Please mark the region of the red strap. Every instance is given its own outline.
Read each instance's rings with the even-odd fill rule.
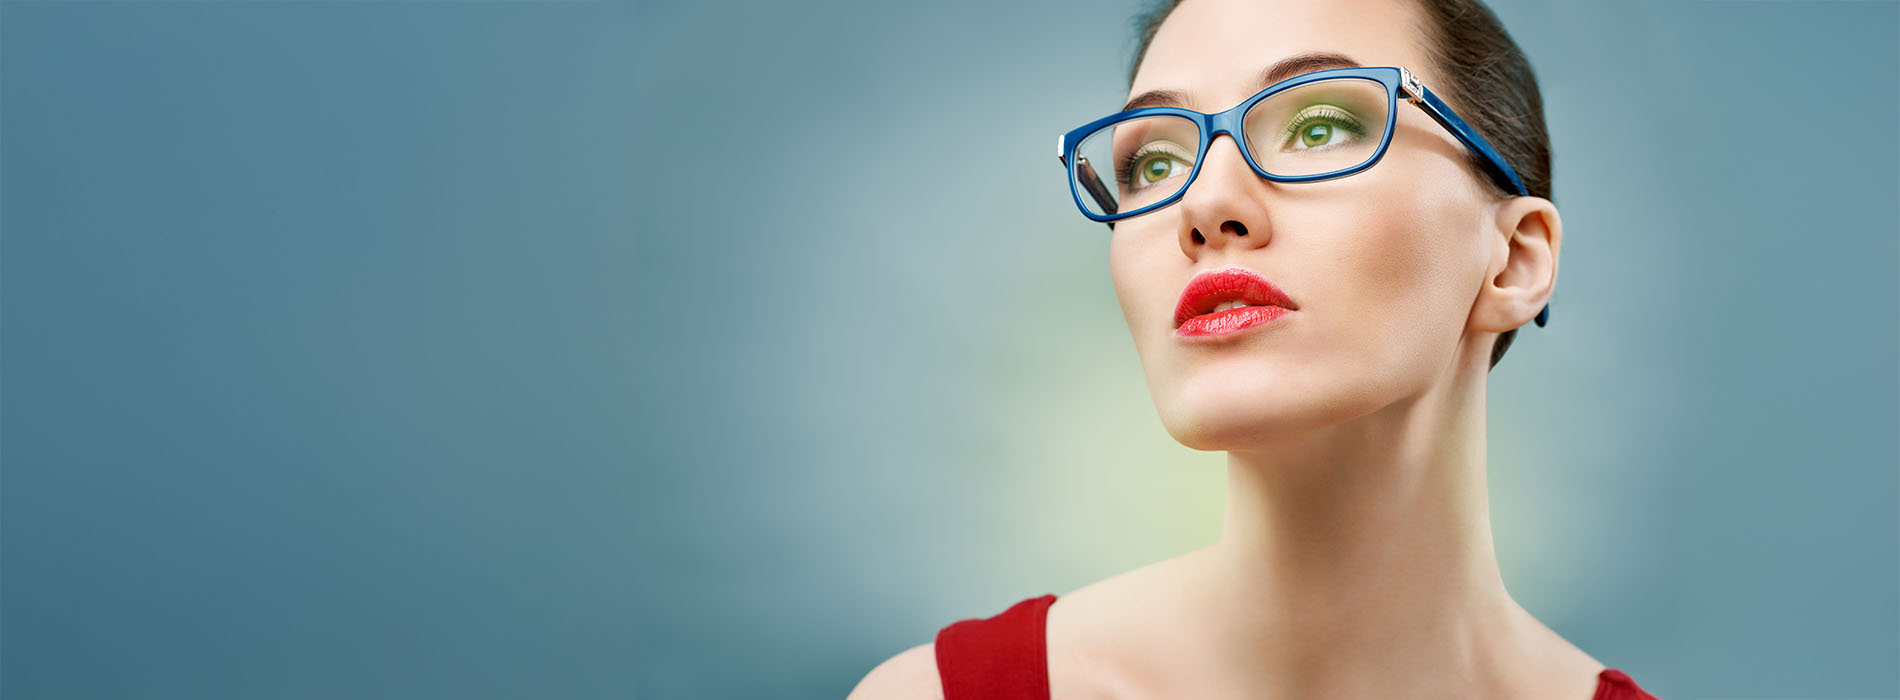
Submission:
[[[938,670],[946,700],[1050,700],[1045,630],[1046,614],[1057,595],[1047,594],[1021,601],[992,617],[964,619],[943,627],[936,636],[935,649]]]
[[[1599,674],[1599,685],[1593,700],[1660,700],[1636,684],[1634,680],[1622,670],[1607,668]]]

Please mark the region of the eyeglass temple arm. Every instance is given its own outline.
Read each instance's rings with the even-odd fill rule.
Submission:
[[[1528,196],[1528,192],[1519,177],[1504,159],[1473,129],[1456,115],[1454,111],[1427,88],[1411,73],[1402,69],[1401,86],[1409,101],[1418,106],[1455,136],[1468,148],[1480,154],[1490,167],[1487,173],[1506,191],[1521,196]],[[1550,313],[1548,302],[1533,321],[1540,327],[1547,325]]]
[[[1106,214],[1115,214],[1118,210],[1113,193],[1109,191],[1093,170],[1087,158],[1078,155],[1076,169],[1079,181]],[[1066,144],[1064,138],[1058,137],[1058,159],[1067,165]],[[1112,232],[1115,226],[1115,222],[1105,222]]]
[[[1101,208],[1105,214],[1115,214],[1118,210],[1114,195],[1099,178],[1090,164],[1088,158],[1077,155],[1076,171],[1079,181]]]
[[[1529,194],[1519,177],[1504,159],[1472,128],[1457,116],[1455,112],[1408,71],[1403,71],[1401,88],[1406,94],[1408,101],[1417,105],[1449,131],[1467,147],[1480,154],[1490,166],[1489,173],[1505,191],[1521,196]]]

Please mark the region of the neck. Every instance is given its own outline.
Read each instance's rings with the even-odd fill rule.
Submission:
[[[1218,663],[1242,670],[1254,689],[1279,689],[1289,696],[1364,696],[1392,683],[1434,678],[1468,689],[1498,682],[1486,676],[1518,638],[1522,611],[1504,589],[1492,542],[1485,477],[1484,367],[1455,369],[1425,392],[1355,419],[1229,454],[1225,519],[1220,541],[1198,554],[1208,594],[1204,602],[1222,638],[1215,646],[1238,655]]]

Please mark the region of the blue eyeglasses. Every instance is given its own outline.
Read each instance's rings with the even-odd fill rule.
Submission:
[[[1058,148],[1076,205],[1089,219],[1110,224],[1176,203],[1193,183],[1215,135],[1229,134],[1256,175],[1274,182],[1311,182],[1342,178],[1369,169],[1383,157],[1393,137],[1399,96],[1418,106],[1482,159],[1487,174],[1507,193],[1529,195],[1520,178],[1501,156],[1408,70],[1397,67],[1360,67],[1323,70],[1300,75],[1269,86],[1231,109],[1213,114],[1173,107],[1147,107],[1106,116],[1059,136]],[[1534,320],[1540,327],[1548,323],[1548,304]]]

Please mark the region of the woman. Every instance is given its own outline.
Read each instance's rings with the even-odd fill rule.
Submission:
[[[1149,15],[1124,111],[1064,134],[1059,152],[1081,212],[1111,225],[1110,273],[1160,416],[1169,434],[1189,448],[1229,453],[1223,534],[1214,545],[1063,593],[1024,600],[989,618],[961,620],[871,671],[851,698],[1512,698],[1590,700],[1651,698],[1627,674],[1603,664],[1534,619],[1505,590],[1493,549],[1485,482],[1486,376],[1521,325],[1545,322],[1563,230],[1550,194],[1549,154],[1539,95],[1528,63],[1491,13],[1473,0],[1185,0]]]

